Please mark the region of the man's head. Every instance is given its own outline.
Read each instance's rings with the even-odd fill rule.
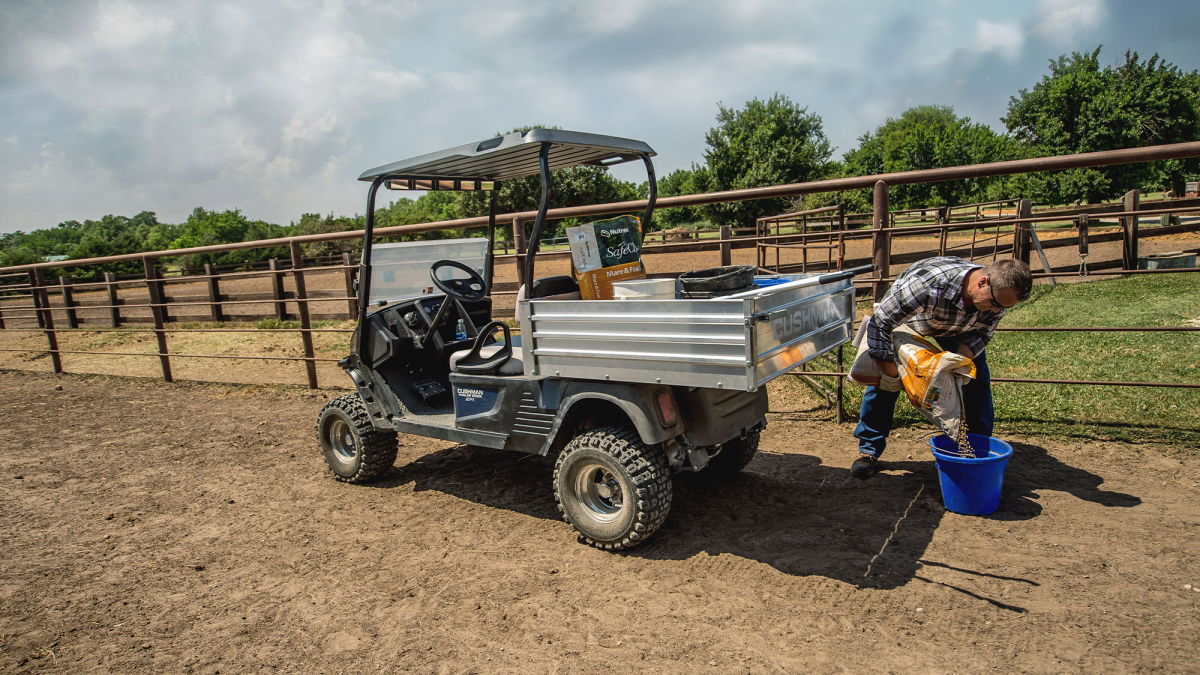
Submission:
[[[981,310],[997,311],[1011,307],[1029,296],[1032,285],[1031,273],[1027,264],[1015,259],[1008,258],[995,261],[983,269],[976,270],[968,276],[966,294],[974,305]]]

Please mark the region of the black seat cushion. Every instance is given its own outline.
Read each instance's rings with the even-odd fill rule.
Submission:
[[[563,294],[579,292],[580,288],[575,278],[567,275],[560,275],[535,280],[532,286],[532,291],[529,296],[531,299]]]

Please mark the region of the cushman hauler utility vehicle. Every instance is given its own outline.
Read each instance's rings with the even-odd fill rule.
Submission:
[[[768,406],[765,382],[850,339],[855,294],[849,279],[859,269],[818,277],[795,275],[776,285],[707,299],[581,300],[576,280],[570,276],[536,277],[537,254],[550,203],[550,171],[577,165],[609,165],[641,159],[649,176],[649,198],[642,219],[643,228],[651,222],[657,194],[651,147],[637,140],[536,128],[386,165],[364,172],[359,179],[371,182],[357,296],[359,321],[349,357],[340,362],[357,389],[328,403],[320,412],[317,429],[325,459],[339,480],[358,484],[389,471],[397,454],[397,432],[525,453],[557,454],[552,490],[563,516],[590,546],[623,550],[646,540],[663,522],[672,502],[672,471],[740,472],[756,453]],[[388,244],[372,243],[375,195],[382,185],[394,189],[486,191],[492,200],[486,238]],[[505,322],[493,321],[491,296],[496,192],[503,180],[540,174],[542,196],[530,237],[516,312],[520,335],[513,335]]]

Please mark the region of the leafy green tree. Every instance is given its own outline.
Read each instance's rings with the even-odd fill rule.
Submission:
[[[1050,73],[1032,88],[1010,99],[1007,115],[1002,119],[1012,135],[1040,156],[1070,154],[1200,140],[1200,77],[1195,70],[1187,73],[1161,59],[1157,54],[1142,62],[1136,52],[1126,52],[1119,65],[1100,67],[1100,47],[1089,53],[1076,52],[1050,61]],[[1092,203],[1117,197],[1130,189],[1180,184],[1186,172],[1197,171],[1197,160],[1076,169],[1032,176],[1027,179],[1035,200],[1061,204],[1077,199]]]
[[[859,147],[846,153],[842,170],[848,176],[868,175],[985,163],[1010,159],[1017,155],[1018,149],[1012,140],[995,132],[986,125],[972,122],[969,118],[957,116],[950,106],[924,105],[908,109],[898,118],[889,118],[872,133],[865,134],[859,138]],[[889,192],[891,208],[902,209],[977,202],[1002,195],[989,194],[989,188],[1003,182],[995,178],[937,182],[892,186]],[[871,190],[862,190],[855,201],[865,211],[872,202]]]
[[[262,221],[250,221],[237,208],[221,212],[209,211],[197,206],[186,222],[179,226],[179,235],[171,244],[170,249],[178,249],[223,244],[287,236],[283,227]],[[218,253],[205,253],[182,256],[180,262],[184,267],[195,268],[207,263],[214,264],[230,264],[288,257],[289,253],[285,246]]]
[[[6,247],[0,251],[0,267],[34,264],[43,261],[43,256],[33,249],[27,246],[19,246]]]
[[[758,187],[809,181],[825,177],[833,150],[824,133],[821,118],[783,95],[776,94],[764,102],[755,98],[738,111],[719,103],[718,124],[706,134],[705,166],[693,168],[695,185],[700,192]],[[702,207],[699,212],[714,222],[752,228],[757,217],[778,213],[787,204],[782,198],[710,205]]]
[[[701,191],[697,185],[694,170],[684,169],[677,169],[657,181],[658,198],[691,194],[695,194]],[[698,207],[675,207],[677,208],[656,209],[652,221],[652,229],[668,229],[691,224],[703,219]]]
[[[347,217],[336,217],[331,214],[323,218],[319,214],[307,213],[302,215],[298,223],[293,223],[293,234],[298,236],[341,232],[362,229],[366,226],[362,216]],[[337,255],[347,252],[356,252],[362,249],[362,238],[349,240],[336,240],[305,243],[302,248],[306,256],[315,257]]]

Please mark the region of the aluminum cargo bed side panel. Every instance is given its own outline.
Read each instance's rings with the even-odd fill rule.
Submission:
[[[650,383],[744,390],[749,386],[749,353],[744,300],[685,300],[537,301],[530,301],[533,351],[538,376]]]
[[[754,386],[757,387],[799,365],[851,339],[855,305],[855,291],[848,282],[831,288],[823,287],[819,293],[807,293],[790,296],[787,292],[755,298],[753,312],[754,333],[753,338]]]

